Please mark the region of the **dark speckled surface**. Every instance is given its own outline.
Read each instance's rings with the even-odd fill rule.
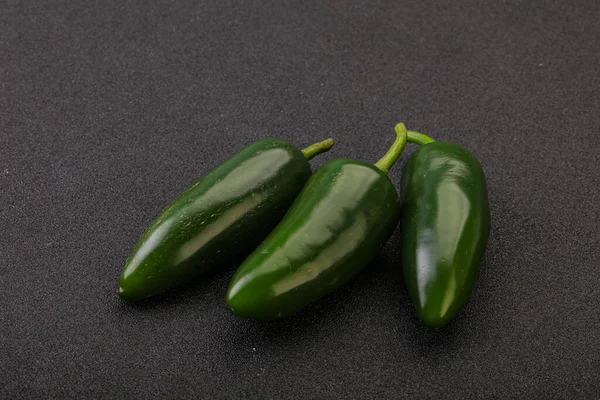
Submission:
[[[1,398],[313,398],[598,398],[600,394],[600,136],[600,3],[596,1],[419,1],[186,1],[146,1],[10,1],[0,4],[0,381]],[[456,320],[441,331],[427,331],[415,318],[401,282],[399,229],[373,263],[351,283],[297,316],[280,322],[258,323],[234,318],[225,307],[224,296],[231,268],[177,293],[135,307],[122,303],[116,295],[120,270],[139,236],[159,211],[200,175],[249,142],[264,136],[279,137],[304,146],[332,135],[338,142],[332,151],[312,162],[315,167],[334,157],[352,157],[375,162],[392,141],[397,120],[440,139],[465,145],[480,159],[488,178],[493,226],[484,266],[473,295]],[[391,180],[399,187],[401,166],[390,171]]]

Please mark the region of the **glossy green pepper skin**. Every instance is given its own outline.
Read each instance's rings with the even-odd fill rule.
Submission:
[[[273,231],[243,263],[233,276],[226,297],[227,304],[236,316],[261,320],[270,320],[292,315],[344,284],[365,267],[384,245],[396,227],[400,214],[400,204],[398,195],[387,174],[403,150],[407,140],[406,127],[401,123],[396,126],[396,140],[385,155],[374,165],[351,159],[338,159],[327,162],[314,173],[283,219]]]
[[[236,316],[264,320],[290,316],[348,281],[369,263],[388,239],[397,224],[400,213],[399,198],[387,175],[373,165],[350,159],[337,159],[328,162],[315,172],[282,221],[260,246],[248,257],[236,272],[230,284],[226,299],[228,305]]]
[[[307,158],[303,152],[288,142],[276,139],[263,139],[252,143],[205,175],[175,199],[160,215],[143,235],[126,263],[120,278],[119,296],[126,300],[137,301],[171,289],[195,278],[212,268],[232,262],[235,258],[245,256],[261,242],[281,219],[312,174]],[[325,148],[331,147],[332,141]]]
[[[444,325],[455,316],[467,299],[477,278],[487,243],[490,229],[490,215],[485,175],[477,159],[466,149],[453,143],[435,142],[423,146],[413,153],[404,169],[402,177],[402,228],[403,270],[404,280],[419,319],[428,327],[436,328]]]

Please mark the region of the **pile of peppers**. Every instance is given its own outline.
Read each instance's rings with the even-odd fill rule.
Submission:
[[[173,289],[198,278],[210,270],[227,267],[243,259],[231,280],[226,295],[226,304],[236,316],[261,320],[270,320],[293,315],[350,280],[370,262],[388,240],[400,221],[403,280],[419,319],[428,327],[441,328],[456,315],[465,303],[477,279],[487,243],[490,229],[490,214],[485,176],[480,163],[468,150],[454,143],[438,142],[423,134],[407,130],[403,122],[395,126],[396,139],[385,155],[374,164],[350,158],[329,160],[313,173],[308,161],[333,147],[333,139],[328,139],[301,150],[290,143],[279,139],[262,139],[250,144],[198,180],[168,205],[141,237],[121,273],[119,295],[127,301],[138,301]],[[410,157],[403,170],[400,197],[387,175],[408,142],[421,146]]]

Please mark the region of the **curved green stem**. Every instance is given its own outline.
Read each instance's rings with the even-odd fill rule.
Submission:
[[[407,142],[407,131],[405,125],[402,123],[400,123],[395,126],[396,138],[394,142],[385,155],[378,161],[374,165],[382,171],[387,174],[396,161],[397,161],[405,147]]]
[[[431,143],[435,142],[436,141],[432,138],[428,136],[418,132],[410,130],[408,130],[407,133],[408,138],[407,139],[408,142],[418,144],[422,146]]]
[[[334,144],[334,140],[331,138],[326,139],[326,140],[313,144],[302,150],[302,152],[308,161],[315,156],[322,153],[328,151]]]

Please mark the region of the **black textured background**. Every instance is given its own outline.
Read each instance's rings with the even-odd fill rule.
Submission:
[[[511,0],[411,1],[139,1],[3,1],[0,11],[0,397],[207,398],[600,398],[600,137],[600,3],[596,1]],[[313,161],[315,168],[330,158],[348,156],[375,162],[393,140],[393,125],[399,121],[440,139],[464,144],[481,160],[489,182],[493,229],[481,276],[467,305],[453,323],[437,332],[424,329],[416,320],[401,281],[399,230],[375,261],[352,282],[299,315],[279,322],[260,323],[233,318],[222,301],[231,269],[183,291],[135,307],[123,303],[117,297],[118,276],[128,254],[147,225],[170,200],[203,173],[252,140],[266,136],[281,137],[302,146],[332,135],[338,142],[331,152]],[[389,174],[397,186],[401,164]]]

